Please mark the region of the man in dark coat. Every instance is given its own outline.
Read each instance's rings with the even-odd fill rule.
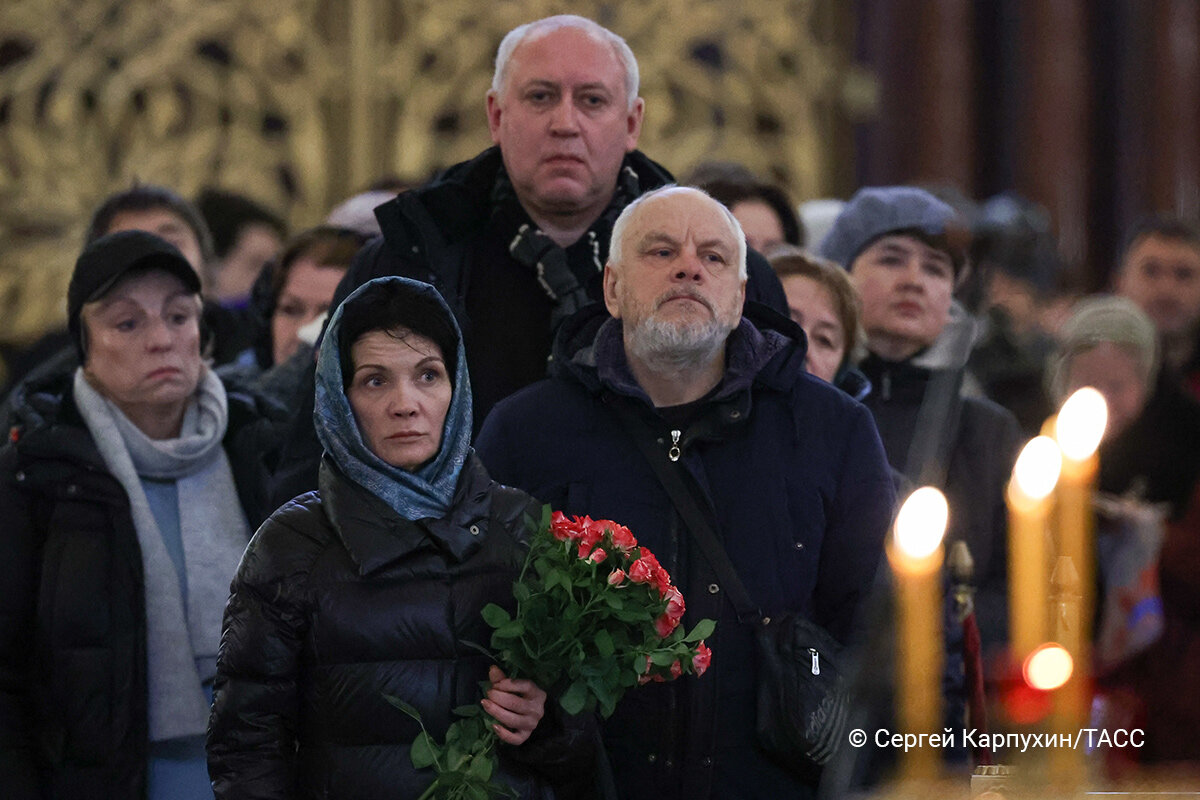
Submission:
[[[601,277],[614,219],[639,194],[673,181],[669,172],[636,150],[644,109],[636,58],[622,37],[583,17],[561,14],[521,26],[508,33],[498,49],[493,83],[486,100],[493,146],[473,159],[454,166],[426,186],[403,194],[375,209],[383,234],[362,249],[334,297],[334,307],[363,282],[386,275],[401,275],[434,284],[450,304],[462,328],[475,396],[475,430],[497,401],[545,376],[555,328],[583,305],[601,301]],[[315,486],[319,449],[310,425],[311,407],[299,410],[299,421],[279,459],[271,495],[279,504]],[[780,283],[764,259],[755,253],[751,259],[747,298],[786,312],[786,301]]]
[[[497,480],[519,487],[564,512],[620,521],[654,552],[685,595],[690,619],[716,618],[712,668],[702,679],[653,684],[628,694],[604,729],[609,758],[621,798],[690,799],[802,798],[815,792],[815,770],[800,776],[768,758],[755,744],[755,659],[751,626],[741,623],[711,563],[706,559],[627,425],[644,426],[667,468],[677,469],[711,523],[754,603],[768,616],[796,613],[808,616],[845,643],[875,573],[894,499],[890,475],[871,417],[856,401],[804,371],[804,334],[791,320],[755,306],[742,313],[746,282],[744,237],[728,210],[698,190],[670,186],[641,196],[615,222],[603,294],[611,317],[593,306],[564,323],[554,353],[555,376],[497,403],[478,436],[477,450]]]

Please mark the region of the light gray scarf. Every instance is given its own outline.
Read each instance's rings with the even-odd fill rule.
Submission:
[[[80,367],[74,378],[74,398],[105,462],[128,496],[143,562],[147,633],[150,739],[154,741],[205,734],[210,709],[201,684],[213,675],[201,675],[196,660],[212,664],[218,649],[223,613],[231,582],[251,533],[242,511],[222,443],[228,422],[226,393],[219,379],[208,369],[186,410],[179,438],[164,440],[151,440],[112,403],[89,385]],[[176,481],[188,596],[185,605],[179,579],[143,489],[141,477]]]

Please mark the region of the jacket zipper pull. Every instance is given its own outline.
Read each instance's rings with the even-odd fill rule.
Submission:
[[[679,446],[681,435],[681,431],[677,430],[670,431],[672,443],[667,455],[671,461],[674,462],[678,461],[681,455],[681,450]]]
[[[891,376],[890,372],[886,372],[882,375],[881,388],[882,399],[886,401],[890,400],[891,396]]]
[[[814,676],[820,674],[819,655],[817,650],[813,648],[809,648],[809,652],[811,655],[811,671]]]

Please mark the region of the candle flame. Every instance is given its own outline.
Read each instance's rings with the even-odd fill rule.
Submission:
[[[895,547],[904,555],[913,559],[927,558],[938,549],[944,536],[948,518],[948,505],[944,495],[937,488],[926,486],[918,489],[911,494],[901,507],[895,523]]]
[[[1051,642],[1040,646],[1030,653],[1023,664],[1023,676],[1026,684],[1035,689],[1046,691],[1054,690],[1064,685],[1070,678],[1073,672],[1073,660],[1069,652],[1059,644]]]
[[[1064,403],[1057,417],[1055,436],[1065,457],[1075,461],[1084,461],[1096,451],[1104,432],[1107,420],[1107,407],[1103,397],[1097,390],[1091,387],[1084,387],[1073,393]]]
[[[1049,495],[1058,482],[1062,466],[1062,452],[1057,442],[1046,436],[1039,436],[1030,440],[1022,450],[1014,467],[1013,478],[1022,494],[1034,500],[1039,500]]]

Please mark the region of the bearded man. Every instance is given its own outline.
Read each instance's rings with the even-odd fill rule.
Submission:
[[[767,617],[791,613],[807,616],[845,644],[876,570],[895,497],[883,449],[870,414],[847,395],[805,372],[805,336],[794,322],[767,309],[743,305],[747,277],[745,237],[730,211],[700,190],[668,186],[634,199],[615,221],[603,282],[605,308],[582,311],[565,322],[556,344],[554,375],[498,403],[486,420],[475,446],[496,480],[519,487],[566,513],[625,523],[670,573],[687,600],[687,626],[703,618],[717,619],[711,668],[702,678],[654,684],[629,692],[603,730],[618,793],[627,799],[742,799],[815,796],[816,769],[793,770],[772,759],[755,744],[755,662],[752,625],[741,623],[731,599],[658,476],[663,465],[677,473],[710,525],[752,600]]]

